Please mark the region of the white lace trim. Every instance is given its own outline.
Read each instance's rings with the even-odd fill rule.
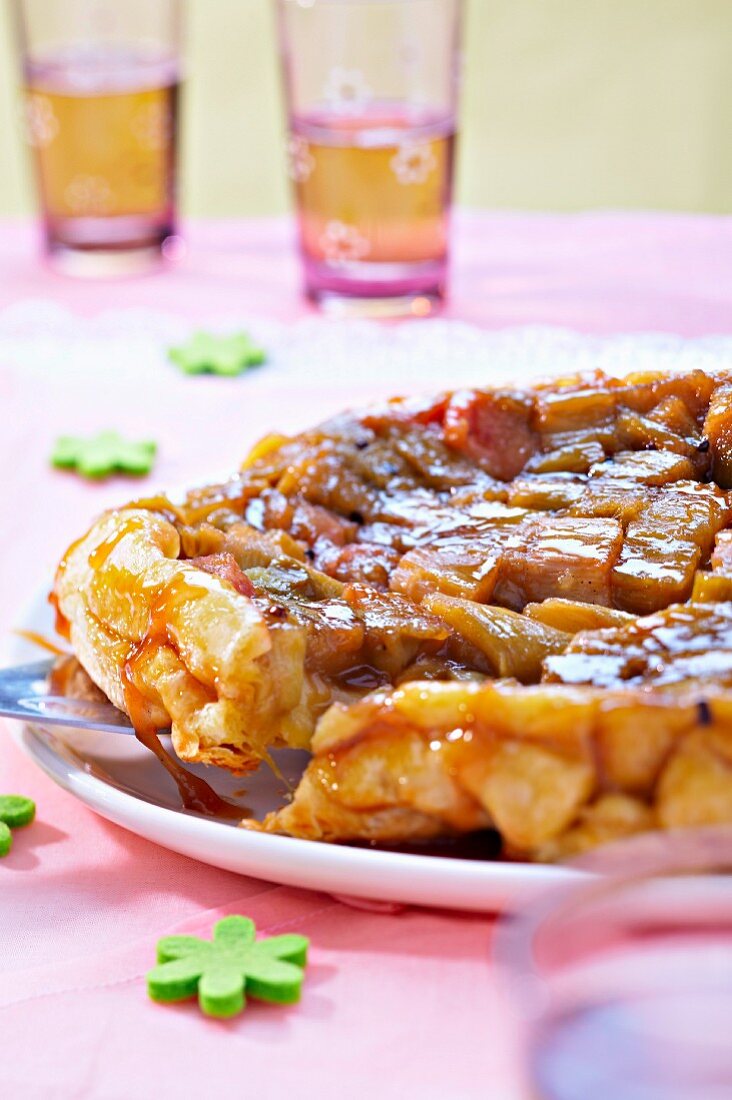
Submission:
[[[522,383],[544,375],[570,374],[583,369],[600,368],[611,374],[657,369],[676,370],[732,368],[732,337],[720,336],[690,339],[662,332],[595,337],[560,328],[531,326],[490,331],[457,321],[436,319],[393,325],[312,317],[288,323],[243,316],[216,319],[215,324],[142,308],[107,311],[92,318],[83,318],[48,300],[28,300],[0,310],[0,368],[91,381],[122,375],[128,381],[156,378],[164,386],[166,379],[179,377],[167,360],[167,348],[186,339],[194,328],[209,327],[224,331],[247,329],[269,352],[268,364],[245,379],[254,390],[294,384],[338,389],[372,387],[389,394],[476,385]]]

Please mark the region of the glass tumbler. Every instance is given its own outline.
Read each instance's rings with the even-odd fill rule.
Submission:
[[[158,261],[175,231],[177,122],[180,74],[181,0],[13,0],[24,80],[27,139],[32,148],[47,254],[55,267],[74,274],[118,274],[139,271]]]
[[[526,910],[499,926],[494,953],[508,971],[523,1038],[522,1067],[527,1077],[527,1097],[542,1100],[729,1100],[732,1089],[732,829],[721,826],[650,834],[606,848],[580,862],[590,872],[532,902]]]
[[[289,129],[289,173],[293,183],[306,295],[337,312],[428,315],[445,295],[459,86],[462,0],[276,0]]]

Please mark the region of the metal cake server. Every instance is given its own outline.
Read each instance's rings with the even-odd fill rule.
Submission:
[[[134,730],[127,715],[110,703],[68,698],[50,693],[47,679],[54,663],[53,658],[44,661],[8,668],[0,669],[0,716],[27,721],[41,722],[45,725],[54,725],[121,734],[134,734]]]

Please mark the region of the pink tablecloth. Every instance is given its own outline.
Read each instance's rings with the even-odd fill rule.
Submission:
[[[50,783],[4,735],[0,765],[0,791],[22,791],[38,800],[39,818],[0,865],[0,1096],[16,1091],[28,1098],[207,1096],[329,1096],[517,1099],[522,1094],[508,1054],[510,1034],[505,1002],[490,961],[491,922],[484,918],[413,910],[390,916],[358,912],[326,897],[222,873],[165,851],[99,819]],[[493,327],[531,323],[560,324],[597,333],[658,328],[691,336],[728,331],[732,317],[732,225],[723,219],[652,215],[519,216],[470,214],[458,220],[454,288],[448,315]],[[51,298],[82,315],[127,305],[181,312],[192,321],[238,312],[289,319],[303,314],[286,222],[241,222],[198,225],[191,230],[189,256],[175,271],[122,284],[89,284],[62,280],[38,268],[28,227],[0,224],[0,310],[30,298]],[[0,494],[4,532],[0,583],[0,633],[7,636],[24,602],[89,515],[125,493],[125,487],[90,488],[46,469],[47,439],[72,424],[109,424],[102,365],[95,395],[67,372],[61,353],[57,376],[44,380],[0,362]],[[205,1021],[191,1005],[167,1009],[147,1002],[143,980],[159,936],[181,929],[206,933],[217,916],[232,911],[249,913],[263,931],[298,930],[312,937],[312,961],[302,1004],[289,1010],[255,1005],[228,1025]],[[218,400],[217,381],[204,380],[174,396],[166,409],[137,409],[134,386],[115,407],[115,423],[123,427],[158,425],[173,444],[159,478],[184,483],[238,455],[241,407]],[[296,396],[303,418],[316,413],[320,396],[303,390]],[[216,430],[200,414],[217,401]]]

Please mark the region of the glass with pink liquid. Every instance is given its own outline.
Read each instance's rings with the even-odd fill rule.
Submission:
[[[281,51],[289,121],[289,169],[294,189],[306,293],[311,299],[342,312],[427,315],[441,302],[446,290],[458,96],[462,0],[277,0]]]
[[[141,270],[160,260],[175,232],[176,164],[181,0],[15,0],[25,91],[27,139],[32,148],[48,256],[56,267],[74,274],[117,274]]]

